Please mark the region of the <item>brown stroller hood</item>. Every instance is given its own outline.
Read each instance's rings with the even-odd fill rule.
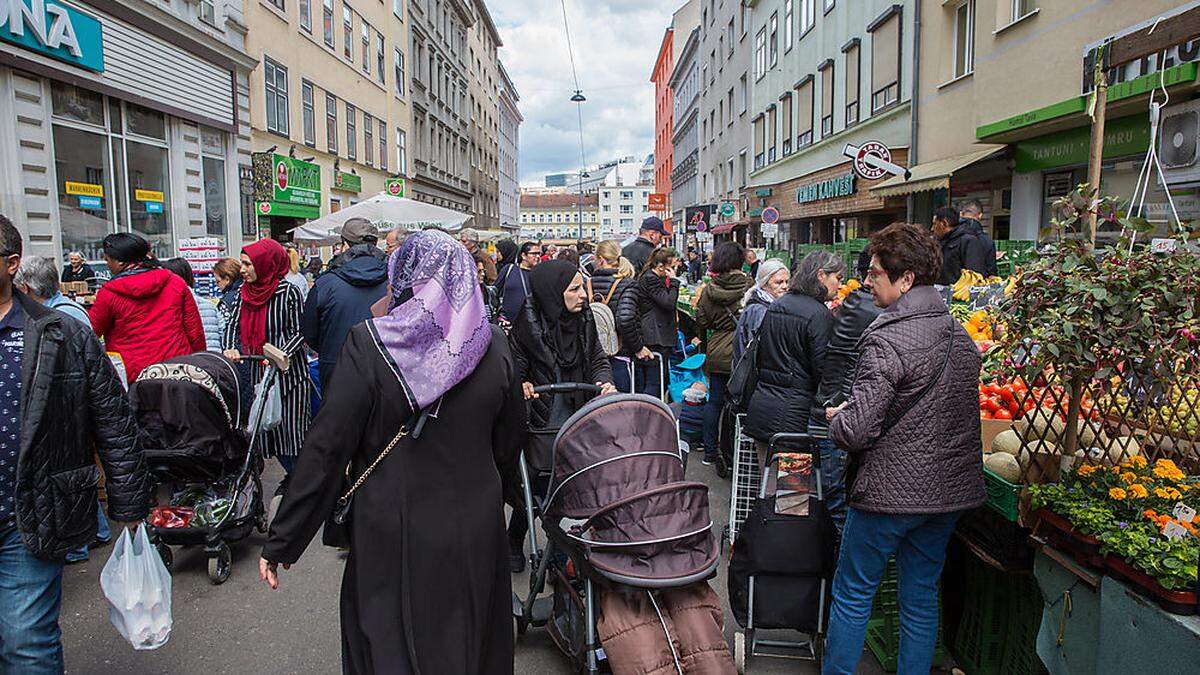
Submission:
[[[646,588],[678,586],[706,578],[715,570],[719,556],[709,511],[707,487],[703,483],[685,482],[675,417],[659,399],[635,394],[601,397],[584,406],[563,425],[554,443],[552,479],[546,504],[546,516],[584,522],[561,523],[566,534],[580,544],[592,568],[612,581]]]

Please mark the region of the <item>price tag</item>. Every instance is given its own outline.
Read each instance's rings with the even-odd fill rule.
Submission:
[[[1190,534],[1186,528],[1176,522],[1170,522],[1165,526],[1164,526],[1162,534],[1167,538],[1171,540],[1179,539]]]
[[[1197,514],[1196,510],[1188,506],[1182,502],[1178,502],[1175,506],[1172,512],[1175,519],[1181,522],[1192,522]]]

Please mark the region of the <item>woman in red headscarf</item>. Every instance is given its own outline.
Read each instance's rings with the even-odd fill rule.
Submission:
[[[263,344],[269,343],[284,351],[295,365],[281,375],[280,387],[283,410],[282,424],[260,436],[265,455],[278,457],[282,466],[290,473],[310,423],[310,383],[303,350],[303,338],[300,331],[300,320],[303,304],[300,291],[292,284],[283,282],[289,271],[289,259],[283,246],[271,239],[263,239],[243,248],[241,259],[243,283],[233,303],[223,337],[224,355],[239,362],[242,354],[262,354]],[[248,362],[241,367],[252,384],[262,377],[262,365]]]

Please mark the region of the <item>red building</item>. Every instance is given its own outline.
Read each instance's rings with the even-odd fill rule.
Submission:
[[[668,27],[665,32],[650,80],[655,86],[655,192],[665,195],[667,201],[663,212],[659,214],[669,228],[671,224],[670,217],[671,173],[673,166],[673,92],[669,85],[670,78],[674,67],[673,38],[673,27]]]

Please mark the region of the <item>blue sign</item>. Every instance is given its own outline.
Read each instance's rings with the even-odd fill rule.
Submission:
[[[99,20],[72,7],[49,0],[0,0],[0,39],[50,57],[91,71],[104,72],[103,43],[101,24]]]
[[[141,202],[145,205],[147,213],[163,213],[163,202]]]
[[[80,209],[100,210],[103,209],[102,198],[91,196],[78,196]]]

